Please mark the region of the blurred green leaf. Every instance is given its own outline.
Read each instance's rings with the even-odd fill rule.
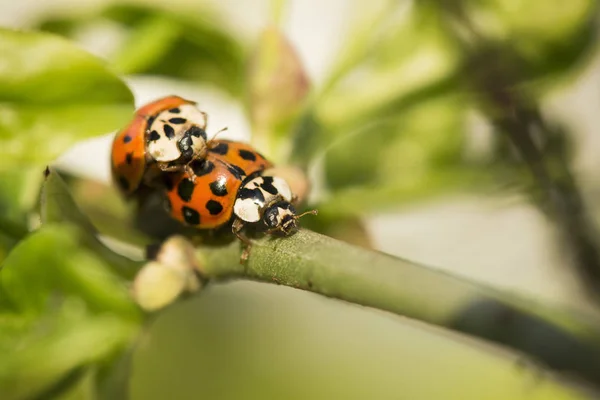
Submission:
[[[68,299],[45,311],[44,317],[30,322],[18,336],[14,336],[14,346],[0,360],[0,390],[3,400],[34,398],[53,388],[64,379],[68,379],[70,374],[79,368],[104,359],[127,346],[138,329],[136,324],[131,321],[120,319],[108,314],[93,315],[87,312],[81,303],[73,299]]]
[[[48,169],[46,178],[42,187],[40,210],[42,224],[47,224],[68,222],[78,227],[80,231],[79,236],[79,240],[87,246],[108,263],[113,272],[122,277],[128,279],[132,278],[136,273],[139,267],[139,263],[135,262],[128,258],[120,255],[107,248],[97,237],[97,231],[86,215],[81,212],[78,206],[73,199],[66,184],[57,172]]]
[[[387,115],[394,114],[394,104],[405,97],[422,91],[453,78],[460,66],[460,50],[447,34],[438,8],[426,3],[415,3],[410,7],[395,2],[384,9],[385,13],[378,18],[375,28],[365,29],[355,41],[355,35],[349,34],[353,39],[347,42],[347,49],[341,52],[339,72],[334,71],[331,82],[326,85],[326,89],[319,98],[316,107],[317,119],[329,129],[343,134],[342,130],[372,121],[383,113]]]
[[[295,129],[292,159],[306,166],[321,152],[344,140],[351,140],[350,136],[360,131],[368,131],[378,123],[389,124],[389,120],[397,119],[408,109],[412,109],[435,98],[458,92],[459,84],[458,74],[462,59],[462,51],[447,33],[445,24],[438,9],[427,2],[414,3],[409,7],[402,2],[378,1],[373,9],[366,9],[357,1],[357,10],[362,16],[354,29],[346,34],[353,39],[348,41],[338,56],[338,60],[329,79]],[[384,137],[374,139],[376,148]],[[360,145],[371,146],[365,141],[359,141]],[[394,135],[390,131],[387,140]],[[360,157],[367,155],[365,150]]]
[[[9,356],[0,361],[0,391],[10,398],[55,397],[65,391],[74,395],[79,389],[89,393],[103,378],[96,375],[92,377],[95,382],[93,388],[83,381],[90,378],[89,371],[80,369],[100,360],[107,371],[117,355],[132,340],[143,315],[130,297],[127,284],[119,275],[133,274],[138,264],[111,252],[94,235],[94,228],[71,198],[65,184],[56,172],[49,170],[43,185],[41,204],[42,227],[17,244],[4,261],[0,275],[0,333],[0,349],[10,349]],[[108,390],[117,379],[113,377],[104,390]]]
[[[532,79],[549,78],[545,83],[551,86],[557,84],[557,74],[566,72],[587,54],[593,47],[598,16],[598,3],[593,0],[575,0],[567,2],[559,0],[479,0],[464,2],[466,14],[479,31],[488,39],[519,55],[522,61],[520,68],[520,79]]]
[[[40,28],[62,34],[77,39],[78,32],[104,21],[116,24],[121,40],[116,40],[112,48],[105,55],[118,70],[126,74],[155,74],[211,83],[234,95],[240,95],[243,87],[243,75],[245,59],[245,50],[239,41],[225,28],[226,24],[219,15],[204,4],[195,5],[175,3],[168,6],[153,3],[141,4],[137,2],[110,4],[73,17],[49,18],[39,24]]]
[[[159,62],[160,58],[164,56],[175,43],[182,33],[179,24],[173,23],[172,19],[166,17],[160,14],[147,17],[141,21],[129,35],[126,41],[115,53],[111,58],[111,63],[117,69],[126,74],[136,73],[145,69],[149,66]]]
[[[108,185],[103,182],[95,181],[75,176],[67,176],[63,175],[68,186],[83,214],[86,216],[102,235],[107,235],[122,242],[142,247],[150,244],[152,240],[134,227],[134,217],[136,214],[136,205],[124,201],[122,195],[114,185]]]
[[[492,169],[466,160],[466,139],[465,135],[467,102],[463,96],[452,95],[423,100],[395,117],[376,120],[353,131],[340,138],[324,151],[324,169],[327,194],[318,208],[322,215],[337,216],[360,215],[400,205],[405,202],[446,193],[478,188],[491,184],[497,178]]]
[[[127,86],[112,73],[102,62],[65,40],[56,36],[37,32],[29,32],[0,29],[0,51],[4,57],[0,73],[0,171],[5,171],[18,165],[42,166],[51,161],[77,140],[109,132],[119,127],[130,117],[133,110],[133,97]]]
[[[287,141],[292,125],[298,117],[307,99],[309,88],[308,77],[297,54],[282,32],[276,26],[270,26],[263,31],[256,49],[251,59],[249,68],[247,108],[249,112],[253,130],[252,141],[269,158],[278,163],[287,158]]]
[[[27,222],[27,214],[33,210],[39,197],[39,190],[43,177],[43,170],[40,168],[24,168],[16,168],[4,171],[0,171],[0,220],[11,222],[21,228],[26,232]],[[4,230],[8,234],[20,239],[23,232],[11,232],[12,230],[0,222],[0,230]]]
[[[113,274],[107,263],[85,247],[85,243],[80,242],[81,234],[79,229],[65,224],[55,225],[44,226],[17,245],[6,258],[0,276],[3,290],[15,308],[24,312],[38,313],[46,308],[50,299],[57,294],[62,296],[69,295],[84,299],[90,308],[97,311],[112,311],[131,318],[138,318],[138,309],[133,303],[124,284]]]
[[[547,400],[591,398],[542,367],[523,359],[521,355],[403,317],[397,317],[280,286],[239,281],[231,284],[216,285],[199,297],[171,308],[158,318],[151,331],[152,340],[146,346],[138,348],[131,387],[132,399],[157,400],[166,398],[193,399],[200,393],[206,398],[239,399],[324,399],[505,400]],[[273,275],[281,278],[278,272],[285,273],[285,265]],[[421,287],[415,287],[415,291],[428,293]]]

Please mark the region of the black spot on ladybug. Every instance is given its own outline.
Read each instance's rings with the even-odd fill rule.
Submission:
[[[278,192],[276,188],[273,184],[273,180],[274,181],[272,177],[263,177],[263,181],[260,185],[261,188],[267,192],[275,196]]]
[[[245,175],[246,175],[245,171],[241,168],[235,165],[228,165],[227,167],[230,172],[236,179],[241,180],[242,180]]]
[[[130,152],[126,154],[126,163],[129,165],[131,165],[133,161],[133,154],[134,153]]]
[[[227,154],[227,153],[229,149],[229,145],[225,143],[219,143],[218,145],[210,149],[210,152],[217,154],[223,155]]]
[[[188,180],[187,178],[182,180],[179,184],[177,188],[177,191],[178,195],[183,201],[188,202],[191,200],[192,196],[195,186],[193,182],[189,179]]]
[[[44,178],[47,178],[50,174],[51,170],[50,172],[49,166],[46,166],[44,172],[43,171]]]
[[[285,209],[289,210],[290,211],[294,214],[296,214],[296,210],[294,206],[290,203],[288,202],[286,202],[282,205],[281,203],[279,207]]]
[[[148,139],[151,141],[155,141],[159,140],[161,136],[160,135],[156,130],[152,130],[154,131],[151,131]]]
[[[237,198],[239,198],[243,200],[246,199],[253,199],[261,203],[264,203],[265,199],[263,194],[261,190],[259,189],[250,189],[245,187],[238,190]]]
[[[156,119],[156,115],[152,115],[154,116],[149,116],[147,119],[147,127],[151,127],[151,126],[155,120]]]
[[[123,142],[126,143],[127,143],[131,142],[132,138],[130,135],[125,135],[123,138]]]
[[[129,183],[127,179],[125,177],[121,176],[118,179],[118,183],[122,190],[127,191],[129,190]]]
[[[228,192],[227,191],[226,185],[224,180],[216,180],[218,181],[211,182],[209,185],[210,188],[212,193],[216,196],[223,197],[221,196],[226,196]]]
[[[204,160],[200,161],[196,161],[191,163],[190,165],[195,174],[199,177],[210,173],[214,170],[215,166],[213,165],[215,164],[208,160]]]
[[[166,136],[168,139],[172,139],[175,135],[175,130],[170,125],[166,124],[165,124],[163,128]]]
[[[169,112],[172,113],[176,114],[180,113],[181,110],[178,108],[177,107],[170,109]]]
[[[218,202],[213,200],[209,200],[206,204],[206,208],[212,216],[213,215],[217,215],[223,211],[223,206]]]
[[[207,138],[207,135],[205,131],[201,128],[197,126],[192,126],[188,131],[189,134],[195,137],[202,137],[206,142]]]
[[[183,205],[182,210],[182,214],[185,222],[190,225],[199,225],[200,223],[200,214],[195,210],[189,207]]]
[[[187,120],[184,118],[179,117],[176,117],[169,119],[169,122],[175,124],[184,124]]]
[[[165,196],[165,198],[163,199],[163,203],[164,209],[168,212],[166,213],[171,213],[172,209],[172,206],[171,202],[169,198]]]
[[[242,159],[250,161],[256,161],[256,157],[254,153],[251,151],[240,149],[238,153]]]

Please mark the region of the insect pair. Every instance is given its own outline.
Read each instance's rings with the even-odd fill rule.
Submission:
[[[298,218],[308,213],[317,214],[314,210],[298,215],[294,207],[296,198],[285,179],[277,176],[273,164],[248,144],[226,140],[206,139],[207,114],[198,109],[195,102],[176,96],[168,96],[146,104],[137,110],[131,122],[115,136],[112,147],[111,162],[113,178],[123,194],[128,197],[135,197],[144,187],[160,191],[165,200],[165,207],[172,217],[186,225],[201,229],[217,229],[231,222],[232,232],[246,245],[241,261],[247,260],[250,242],[243,232],[245,225],[251,225],[269,233],[278,233],[288,236],[298,229]]]

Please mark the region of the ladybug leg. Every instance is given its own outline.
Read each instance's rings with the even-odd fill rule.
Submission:
[[[177,172],[184,171],[195,184],[196,177],[197,177],[191,166],[189,164],[181,165],[174,165],[158,164],[159,167],[161,171],[166,172]]]
[[[232,231],[240,241],[242,241],[244,248],[241,255],[240,260],[240,264],[245,264],[249,257],[252,244],[248,238],[241,232],[244,226],[244,222],[240,219],[236,219],[232,225]]]
[[[188,164],[186,164],[183,168],[184,170],[192,181],[194,184],[195,182],[197,177],[191,166]]]

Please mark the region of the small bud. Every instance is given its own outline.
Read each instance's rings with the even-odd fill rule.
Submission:
[[[181,271],[188,271],[199,270],[195,256],[193,246],[184,236],[175,235],[166,240],[162,245],[156,256],[156,261],[168,267]]]
[[[253,143],[264,151],[269,158],[277,157],[281,152],[279,140],[287,137],[292,123],[299,115],[305,103],[309,89],[309,81],[299,57],[290,43],[279,29],[273,26],[266,29],[260,37],[259,44],[252,57],[249,72],[248,104],[253,131]],[[273,144],[277,145],[274,149]]]
[[[133,281],[132,294],[136,302],[144,309],[148,311],[155,311],[172,303],[184,292],[195,292],[201,289],[202,284],[195,271],[200,271],[199,264],[196,260],[192,244],[182,236],[173,236],[163,243],[157,253],[156,260],[148,262],[139,272]]]
[[[135,301],[144,309],[148,311],[154,311],[164,307],[173,302],[184,290],[187,284],[187,275],[180,271],[167,267],[157,261],[153,261],[146,264],[138,273],[133,283],[132,292]]]

